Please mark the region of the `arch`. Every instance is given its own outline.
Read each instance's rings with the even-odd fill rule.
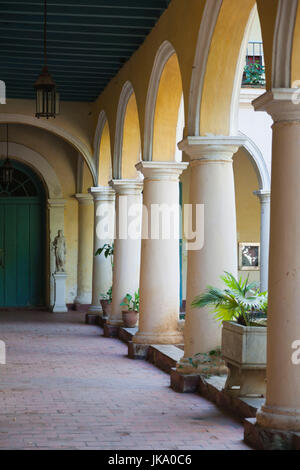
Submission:
[[[207,61],[211,42],[222,4],[222,0],[211,0],[206,2],[200,27],[199,32],[193,68],[189,98],[188,129],[188,136],[200,136],[200,108],[204,81]]]
[[[107,122],[107,118],[106,114],[104,110],[102,110],[99,114],[98,120],[94,137],[93,146],[93,158],[95,166],[96,172],[96,183],[95,181],[96,186],[98,185],[99,173],[99,169],[100,149],[100,145],[103,133],[104,128]]]
[[[272,88],[291,88],[291,73],[292,57],[293,39],[298,7],[298,0],[290,0],[287,2],[284,0],[278,0],[278,4],[273,46]]]
[[[11,123],[22,124],[40,128],[48,131],[60,137],[71,145],[79,152],[86,162],[88,167],[91,172],[93,180],[96,185],[96,169],[89,150],[87,146],[80,141],[77,137],[71,134],[65,130],[52,124],[45,120],[40,120],[34,117],[25,115],[17,114],[10,114],[0,113],[0,124]]]
[[[17,160],[26,164],[34,170],[40,177],[44,181],[47,191],[49,199],[59,199],[63,197],[62,189],[61,185],[53,168],[43,156],[39,153],[21,144],[18,144],[13,142],[9,142],[8,146],[9,156]]]
[[[269,172],[264,158],[262,153],[256,144],[246,135],[240,132],[239,131],[239,135],[246,139],[243,145],[243,149],[245,150],[247,155],[253,166],[257,176],[259,185],[259,189],[265,191],[270,191],[271,180]]]
[[[113,179],[121,179],[124,175],[124,169],[131,175],[135,175],[136,171],[134,165],[140,157],[141,149],[139,120],[137,106],[134,90],[130,81],[127,81],[124,85],[121,92],[118,105],[117,113],[113,159]]]
[[[229,131],[230,135],[236,135],[238,131],[238,116],[240,100],[240,96],[242,79],[243,75],[246,52],[249,37],[252,26],[256,15],[258,15],[257,7],[256,3],[250,14],[248,22],[245,31],[243,40],[241,45],[239,57],[236,68],[236,71],[233,86],[231,102],[230,111],[230,116]]]
[[[146,99],[144,133],[144,143],[143,160],[148,161],[152,161],[153,145],[154,123],[154,118],[156,106],[156,102],[161,76],[166,64],[172,55],[177,53],[169,41],[164,41],[159,48],[155,57],[154,63],[151,75]]]

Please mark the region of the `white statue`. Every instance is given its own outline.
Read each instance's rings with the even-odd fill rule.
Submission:
[[[61,272],[65,272],[65,265],[66,251],[66,247],[65,238],[62,230],[58,230],[58,234],[55,238],[53,244],[53,246],[55,251],[56,269],[56,273]]]

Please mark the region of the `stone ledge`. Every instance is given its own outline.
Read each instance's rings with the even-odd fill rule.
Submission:
[[[103,328],[104,328],[105,323],[106,325],[107,319],[108,318],[103,318],[100,314],[99,317],[98,325]]]
[[[257,425],[255,418],[249,418],[244,420],[244,439],[246,443],[258,450],[298,450],[295,446],[297,443],[297,434],[290,432],[285,431],[262,428]]]
[[[252,398],[236,397],[224,389],[227,376],[218,376],[206,377],[200,376],[198,391],[201,395],[217,404],[221,408],[225,409],[237,415],[242,419],[255,417],[258,410],[265,400],[262,398]]]
[[[134,342],[130,341],[128,343],[128,357],[132,359],[141,360],[147,360],[148,353],[150,345],[132,343]]]
[[[174,345],[151,345],[148,351],[147,360],[162,370],[170,374],[172,369],[176,366],[177,362],[181,359],[183,355],[183,351]]]
[[[99,314],[95,314],[87,313],[85,317],[85,323],[91,325],[98,325],[99,323]]]
[[[293,437],[293,450],[300,450],[300,433],[295,433]]]
[[[175,391],[181,393],[194,393],[198,390],[200,378],[200,375],[196,374],[195,375],[191,374],[183,374],[177,371],[175,367],[170,370],[171,376],[171,388]]]
[[[120,327],[118,333],[118,338],[122,341],[126,343],[129,343],[138,330],[138,328],[130,328]]]
[[[111,338],[111,337],[115,338],[118,337],[119,329],[119,327],[118,326],[110,325],[107,323],[105,323],[103,327],[104,337]]]

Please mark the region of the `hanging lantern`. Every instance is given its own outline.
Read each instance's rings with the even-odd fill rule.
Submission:
[[[34,85],[36,92],[36,118],[45,117],[48,119],[50,117],[56,117],[56,114],[59,114],[59,95],[56,90],[56,85],[49,72],[47,66],[44,66],[41,74],[38,78]]]
[[[58,113],[59,115],[59,95],[56,89],[56,83],[52,78],[48,70],[47,63],[47,5],[46,0],[44,2],[44,66],[40,75],[36,81],[34,85],[36,92],[36,112],[35,116],[38,118],[42,117],[51,118],[51,117],[55,118]]]
[[[6,186],[11,184],[13,180],[13,177],[14,169],[11,164],[10,160],[8,158],[4,161],[3,165],[0,166],[0,183],[2,186]]]
[[[6,186],[12,183],[13,179],[14,168],[13,167],[8,157],[8,123],[7,125],[7,143],[6,141],[7,147],[6,158],[4,162],[0,167],[0,183],[2,186]]]

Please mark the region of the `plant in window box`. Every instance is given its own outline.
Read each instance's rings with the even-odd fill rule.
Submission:
[[[139,311],[139,305],[140,301],[139,294],[139,290],[133,294],[135,295],[133,296],[130,294],[126,294],[124,301],[119,305],[127,307],[126,308],[126,310],[122,311],[122,315],[124,326],[128,328],[132,328],[136,327],[138,321]]]
[[[193,301],[192,307],[197,308],[211,307],[216,320],[222,324],[222,346],[221,351],[222,357],[225,361],[229,371],[225,389],[238,396],[265,396],[266,384],[266,336],[267,311],[268,301],[266,292],[261,293],[257,283],[249,283],[249,278],[243,281],[240,277],[238,281],[232,274],[225,272],[221,279],[225,285],[224,289],[208,286],[205,292]]]
[[[100,297],[100,303],[102,308],[103,314],[103,318],[107,318],[109,317],[111,313],[112,295],[112,287],[110,287],[106,294],[102,294]]]
[[[257,87],[261,87],[265,86],[266,82],[265,77],[265,67],[259,63],[254,63],[250,64],[247,64],[244,69],[243,82],[243,86],[248,86],[246,85]]]

